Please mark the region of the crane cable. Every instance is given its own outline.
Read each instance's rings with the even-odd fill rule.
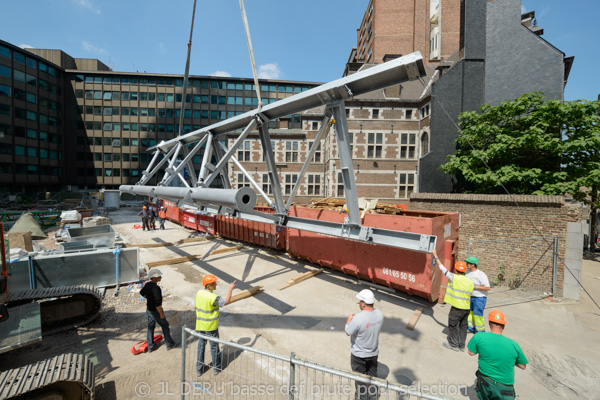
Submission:
[[[183,127],[184,113],[186,101],[186,97],[187,85],[189,74],[190,60],[192,43],[192,39],[196,8],[197,0],[194,0],[194,3],[192,16],[189,41],[187,45],[188,47],[187,54],[185,71],[183,85],[183,89],[181,110],[178,135],[180,137],[183,132]]]
[[[256,92],[258,100],[258,110],[260,110],[264,104],[261,99],[260,90],[256,69],[253,50],[252,45],[249,28],[248,22],[246,14],[243,0],[239,0],[240,7],[245,31],[246,38],[248,46],[250,59],[253,73]]]

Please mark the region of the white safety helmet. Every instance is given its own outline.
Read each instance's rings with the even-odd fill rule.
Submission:
[[[148,274],[149,278],[157,278],[162,276],[162,274],[160,270],[156,268],[154,268],[150,270]]]
[[[365,302],[365,303],[370,305],[374,304],[375,300],[375,299],[374,295],[372,291],[368,289],[364,289],[356,295],[356,298],[361,301]]]

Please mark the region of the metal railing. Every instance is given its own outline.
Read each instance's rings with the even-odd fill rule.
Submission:
[[[334,368],[307,360],[297,358],[294,353],[287,357],[255,349],[243,344],[224,340],[202,334],[184,326],[182,330],[181,391],[181,399],[191,398],[214,399],[272,399],[276,400],[319,399],[408,399],[453,400],[451,396],[466,396],[467,387],[463,385],[414,385],[410,386],[393,383],[385,380]],[[222,345],[221,366],[214,374],[214,366],[207,361],[211,359],[210,341]],[[197,366],[196,346],[191,346],[195,339],[206,339],[205,354],[205,365]]]

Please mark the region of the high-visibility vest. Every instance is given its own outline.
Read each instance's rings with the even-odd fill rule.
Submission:
[[[196,313],[196,330],[201,331],[212,331],[218,329],[219,315],[219,307],[213,305],[218,297],[219,296],[207,290],[199,290],[196,295],[195,301]]]
[[[470,309],[470,301],[471,295],[474,289],[474,283],[470,279],[463,275],[459,275],[455,273],[451,284],[447,287],[444,301],[449,304],[459,309],[467,310]]]
[[[162,211],[159,211],[159,217],[163,219],[167,218],[166,217],[166,212],[164,210],[160,210]]]

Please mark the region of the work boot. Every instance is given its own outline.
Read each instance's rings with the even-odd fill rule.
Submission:
[[[459,351],[459,348],[451,345],[447,342],[443,342],[442,345],[444,347],[451,350],[455,351]]]

